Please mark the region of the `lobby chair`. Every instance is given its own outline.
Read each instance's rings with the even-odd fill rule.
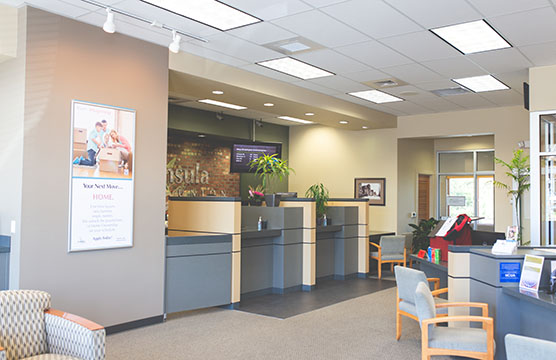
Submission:
[[[407,267],[395,266],[395,275],[397,287],[396,312],[396,340],[400,339],[402,331],[402,316],[410,318],[419,322],[415,301],[415,293],[419,283],[434,283],[434,289],[432,292],[436,304],[448,302],[447,300],[436,297],[448,292],[448,288],[439,289],[440,282],[440,278],[427,278],[424,272]],[[447,316],[448,308],[440,308],[437,312],[437,316]]]
[[[0,360],[18,360],[22,359],[45,360],[103,360],[105,356],[105,331],[103,327],[90,321],[74,315],[50,308],[51,298],[49,294],[43,291],[27,290],[0,291]]]
[[[382,271],[382,264],[387,263],[391,263],[391,271],[393,272],[394,264],[401,264],[405,267],[407,258],[405,245],[406,237],[397,235],[389,235],[380,237],[380,245],[370,241],[370,245],[375,247],[377,250],[376,252],[371,248],[370,258],[376,260],[378,264],[378,278],[381,279]]]
[[[556,358],[556,343],[551,341],[544,340],[512,334],[507,334],[505,337],[505,343],[507,360],[520,360],[524,359],[547,360],[552,360]]]
[[[489,360],[494,359],[495,345],[493,335],[493,319],[488,316],[488,304],[467,302],[463,303],[448,303],[436,304],[429,288],[424,282],[419,282],[415,294],[415,301],[422,334],[422,360],[430,360],[433,355],[447,355]],[[482,316],[455,316],[437,317],[437,308],[447,308],[449,307],[474,307],[482,309]],[[460,327],[438,327],[436,324],[453,322],[482,322],[482,328]]]

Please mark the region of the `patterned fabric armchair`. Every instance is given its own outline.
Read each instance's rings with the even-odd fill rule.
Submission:
[[[0,360],[18,360],[22,359],[43,360],[101,360],[105,358],[105,331],[103,327],[80,317],[50,308],[51,298],[49,294],[43,291],[25,290],[10,290],[8,291],[0,291],[0,347]]]

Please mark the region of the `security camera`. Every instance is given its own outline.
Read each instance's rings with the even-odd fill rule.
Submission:
[[[216,114],[216,119],[221,121],[221,120],[225,119],[224,118],[223,114],[219,113]]]
[[[255,120],[255,125],[256,123],[257,127],[262,128],[264,125],[262,121],[263,120]]]

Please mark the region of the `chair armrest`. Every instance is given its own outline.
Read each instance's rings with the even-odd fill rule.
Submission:
[[[427,319],[422,321],[421,324],[423,330],[427,329],[428,333],[428,326],[433,324],[455,322],[479,322],[483,323],[483,329],[487,330],[487,333],[489,328],[493,331],[493,318],[480,316],[475,316],[466,315],[462,316],[452,316],[438,317]]]
[[[434,289],[437,290],[439,289],[440,285],[440,278],[427,278],[427,281],[435,283],[434,284]]]
[[[481,308],[482,310],[482,316],[484,317],[488,317],[488,304],[486,303],[472,302],[450,302],[448,303],[442,303],[436,304],[437,309],[438,308],[453,307],[468,307]]]
[[[441,294],[448,293],[448,288],[444,288],[440,289],[434,290],[431,292],[434,297],[436,297]]]
[[[81,317],[53,309],[50,309],[45,312],[45,323],[46,327],[47,341],[50,353],[71,356],[86,360],[105,360],[105,329],[100,325]]]
[[[370,245],[375,246],[380,252],[381,246],[373,242],[370,242]]]

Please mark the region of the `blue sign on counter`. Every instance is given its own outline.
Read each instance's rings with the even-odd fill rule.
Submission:
[[[520,281],[520,272],[521,266],[520,262],[501,262],[500,265],[500,282],[516,282],[516,283]]]

